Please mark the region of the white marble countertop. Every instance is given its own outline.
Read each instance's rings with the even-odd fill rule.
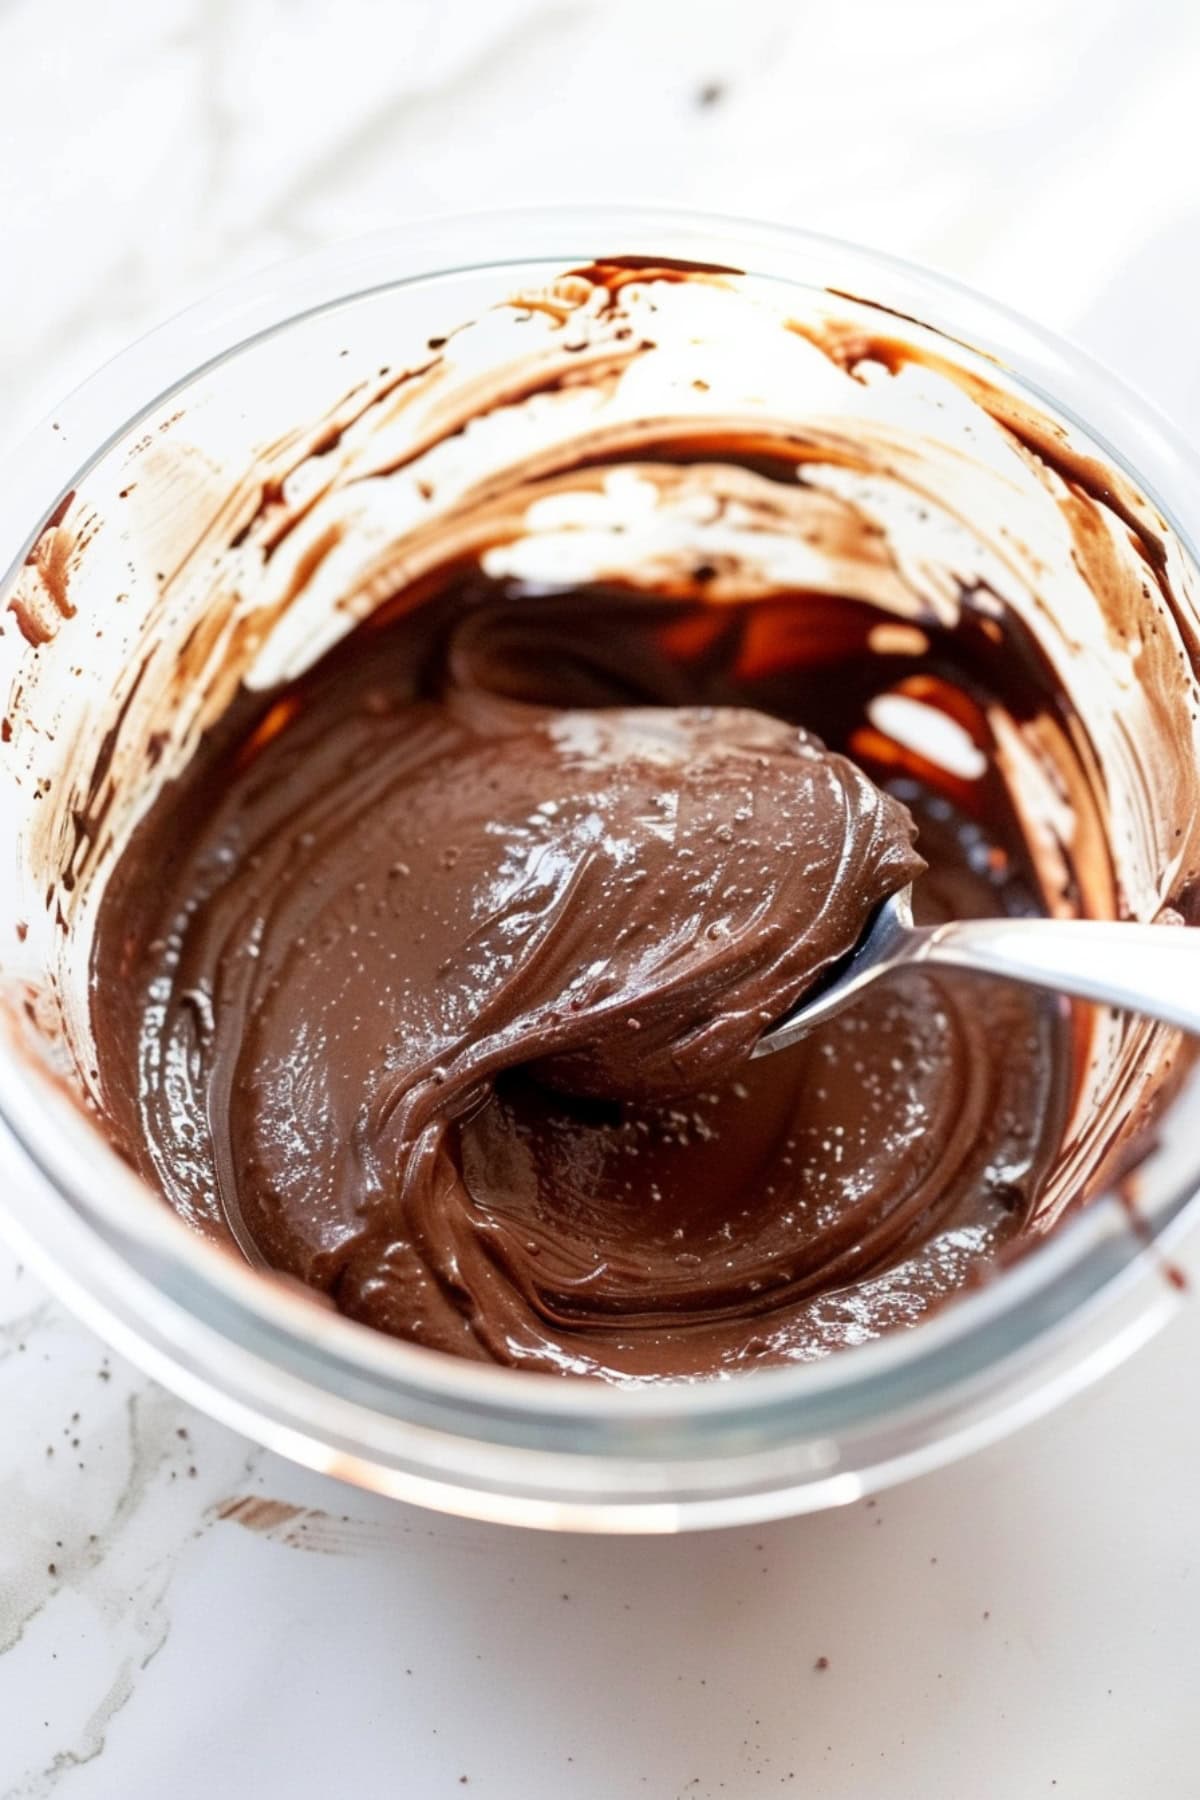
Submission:
[[[1200,1599],[1200,1417],[1193,1402],[1200,1315],[1193,1309],[1099,1390],[970,1462],[836,1515],[670,1542],[556,1539],[436,1519],[299,1472],[195,1414],[112,1356],[0,1251],[0,1794],[7,1800],[181,1800],[252,1791],[265,1799],[391,1793],[418,1800],[465,1791],[503,1800],[825,1797],[1192,1799],[1200,1789],[1194,1722]],[[831,6],[812,0],[675,7],[432,0],[165,0],[110,9],[75,0],[0,0],[0,227],[0,443],[12,439],[104,355],[227,276],[304,248],[429,211],[626,198],[770,215],[862,239],[942,266],[1082,339],[1187,425],[1200,430],[1200,355],[1193,322],[1200,261],[1200,13],[1185,0],[917,0]]]

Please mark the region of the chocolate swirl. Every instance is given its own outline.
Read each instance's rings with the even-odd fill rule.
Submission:
[[[428,1344],[526,1365],[639,1376],[705,1372],[762,1357],[809,1355],[923,1310],[1030,1212],[1060,1116],[1062,1036],[1054,1004],[1001,990],[931,976],[898,980],[788,1056],[747,1064],[757,1037],[853,944],[878,901],[922,872],[907,809],[799,727],[734,701],[737,660],[762,615],[743,608],[699,658],[663,654],[684,625],[711,627],[707,608],[612,592],[536,594],[459,575],[413,616],[347,644],[251,720],[235,721],[139,834],[108,903],[123,958],[106,991],[135,983],[140,1140],[168,1193],[226,1223],[247,1253],[328,1293],[350,1315]],[[975,911],[1033,903],[1007,852],[921,783],[903,788],[929,842],[921,907]],[[852,735],[876,660],[862,647],[829,680],[843,698],[839,736]],[[570,664],[554,653],[573,617],[580,621]],[[147,870],[168,871],[146,911]]]
[[[1151,779],[1150,760],[1195,734],[1191,610],[1180,553],[1147,503],[1032,410],[942,356],[841,327],[781,321],[722,271],[625,271],[604,264],[527,295],[345,408],[212,521],[186,568],[211,585],[204,629],[154,636],[121,718],[127,735],[154,725],[160,795],[123,850],[99,903],[91,1018],[105,1112],[115,1139],[186,1218],[378,1328],[469,1357],[615,1379],[688,1378],[823,1354],[912,1322],[1034,1240],[1133,1151],[1171,1070],[1171,1034],[968,976],[897,975],[786,1056],[747,1062],[759,1033],[852,944],[879,898],[915,877],[919,919],[1015,912],[1194,914],[1200,841],[1189,778]],[[186,730],[163,723],[163,694],[189,696]]]

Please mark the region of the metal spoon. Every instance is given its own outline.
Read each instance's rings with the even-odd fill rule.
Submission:
[[[1126,1009],[1200,1035],[1200,932],[1169,924],[1012,918],[954,921],[931,927],[913,926],[911,885],[893,896],[878,909],[866,934],[846,959],[760,1040],[753,1054],[760,1057],[790,1047],[817,1025],[843,1011],[869,983],[895,969],[938,965],[995,976]]]

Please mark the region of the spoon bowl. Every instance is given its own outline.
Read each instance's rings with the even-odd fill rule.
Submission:
[[[869,984],[897,969],[921,965],[942,966],[1010,980],[1142,1014],[1189,1032],[1200,1034],[1200,929],[1187,928],[1178,920],[1149,924],[1123,921],[1010,918],[959,920],[922,928],[913,924],[912,885],[899,890],[878,908],[858,946],[761,1039],[752,1054],[757,1057],[784,1050],[850,1005]]]

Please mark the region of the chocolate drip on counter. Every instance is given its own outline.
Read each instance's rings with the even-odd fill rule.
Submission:
[[[1062,1132],[1071,1059],[1065,1010],[1048,998],[947,973],[897,976],[788,1054],[748,1063],[757,1036],[854,943],[875,904],[915,876],[919,917],[1037,911],[1041,901],[1001,782],[967,783],[878,738],[867,708],[909,668],[924,697],[980,733],[987,702],[1016,711],[1057,701],[1029,645],[977,643],[970,614],[907,658],[870,647],[882,616],[864,603],[805,593],[724,605],[615,587],[554,591],[488,580],[472,565],[385,609],[288,690],[236,706],[138,831],[104,900],[94,968],[95,1024],[112,1127],[129,1156],[190,1220],[231,1236],[250,1257],[319,1289],[348,1315],[430,1346],[533,1369],[640,1378],[705,1375],[762,1361],[810,1358],[912,1321],[985,1270],[1027,1226]]]

